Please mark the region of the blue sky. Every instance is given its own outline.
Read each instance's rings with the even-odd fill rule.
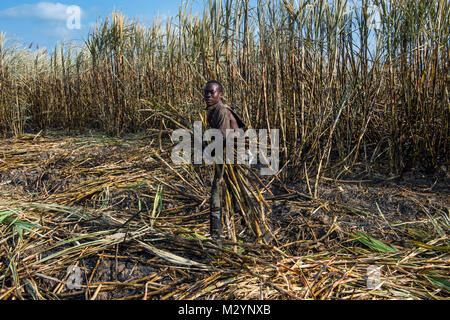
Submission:
[[[45,47],[53,49],[56,43],[63,40],[81,42],[86,39],[90,29],[97,20],[102,20],[114,10],[123,11],[126,17],[135,18],[145,24],[151,24],[155,16],[165,19],[170,16],[176,16],[182,0],[166,0],[162,1],[152,0],[131,0],[101,1],[77,0],[63,1],[1,0],[0,5],[0,32],[6,32],[6,37],[14,40],[27,46],[33,43],[33,49],[38,43],[40,48]],[[189,0],[194,12],[202,12],[203,0]],[[76,24],[77,9],[72,9],[72,15],[66,10],[71,6],[77,6],[80,10],[80,28]],[[67,19],[73,17],[68,24],[73,26],[68,28]]]
[[[96,21],[103,20],[115,10],[122,11],[126,17],[135,19],[150,26],[157,15],[162,21],[171,16],[176,16],[179,11],[180,4],[188,0],[104,0],[100,1],[84,0],[35,1],[29,0],[0,0],[0,32],[6,32],[6,38],[27,46],[33,43],[33,50],[38,43],[40,48],[47,47],[51,52],[54,48],[56,43],[61,41],[83,43]],[[72,6],[76,6],[80,12],[80,26],[69,28],[67,22],[70,17],[70,12],[66,11]],[[193,13],[202,13],[205,0],[189,0]],[[361,0],[348,1],[358,8],[361,4]],[[257,1],[251,0],[250,4]],[[69,21],[76,22],[73,19]]]

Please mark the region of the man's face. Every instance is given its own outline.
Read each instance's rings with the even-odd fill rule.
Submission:
[[[221,92],[218,84],[214,83],[210,83],[205,87],[204,92],[204,99],[207,105],[207,106],[211,106],[221,101],[222,96],[222,92]]]

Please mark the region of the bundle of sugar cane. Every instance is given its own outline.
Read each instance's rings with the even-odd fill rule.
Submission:
[[[251,168],[240,164],[224,164],[222,168],[222,188],[224,196],[222,199],[225,201],[224,210],[224,217],[230,238],[235,242],[237,241],[235,222],[236,213],[240,213],[247,226],[257,238],[259,242],[269,243],[274,237],[269,227],[266,216],[266,212],[271,209],[257,186],[249,175]]]

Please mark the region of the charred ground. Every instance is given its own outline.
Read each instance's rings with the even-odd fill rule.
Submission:
[[[449,174],[444,166],[431,176],[412,170],[401,177],[352,178],[352,172],[338,179],[322,178],[318,195],[315,199],[303,178],[287,184],[275,179],[265,196],[271,207],[268,217],[277,240],[270,245],[257,244],[238,217],[239,243],[227,243],[221,248],[208,240],[208,204],[210,171],[208,167],[187,168],[171,166],[166,149],[161,150],[153,137],[131,136],[127,139],[109,138],[98,134],[89,136],[61,136],[50,134],[44,137],[33,135],[0,140],[0,210],[5,217],[1,225],[0,257],[1,298],[48,299],[208,299],[212,298],[237,299],[269,298],[388,299],[402,298],[421,299],[449,297],[448,269],[449,261]],[[376,290],[368,290],[365,284],[367,267],[373,263],[382,267],[382,286]],[[77,265],[82,271],[81,287],[71,290],[66,286],[67,267]],[[161,203],[156,195],[162,185]]]

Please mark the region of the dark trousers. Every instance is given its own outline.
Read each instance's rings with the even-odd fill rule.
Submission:
[[[214,176],[211,189],[210,208],[211,211],[218,210],[220,210],[221,206],[221,192],[222,194],[221,185],[222,174],[223,168],[223,164],[218,164],[220,165],[215,164],[214,167]]]
[[[223,174],[223,170],[224,164],[214,164],[214,176],[211,189],[210,208],[210,233],[213,238],[221,237],[222,233],[222,202],[221,204],[222,196],[222,189],[221,185]]]

